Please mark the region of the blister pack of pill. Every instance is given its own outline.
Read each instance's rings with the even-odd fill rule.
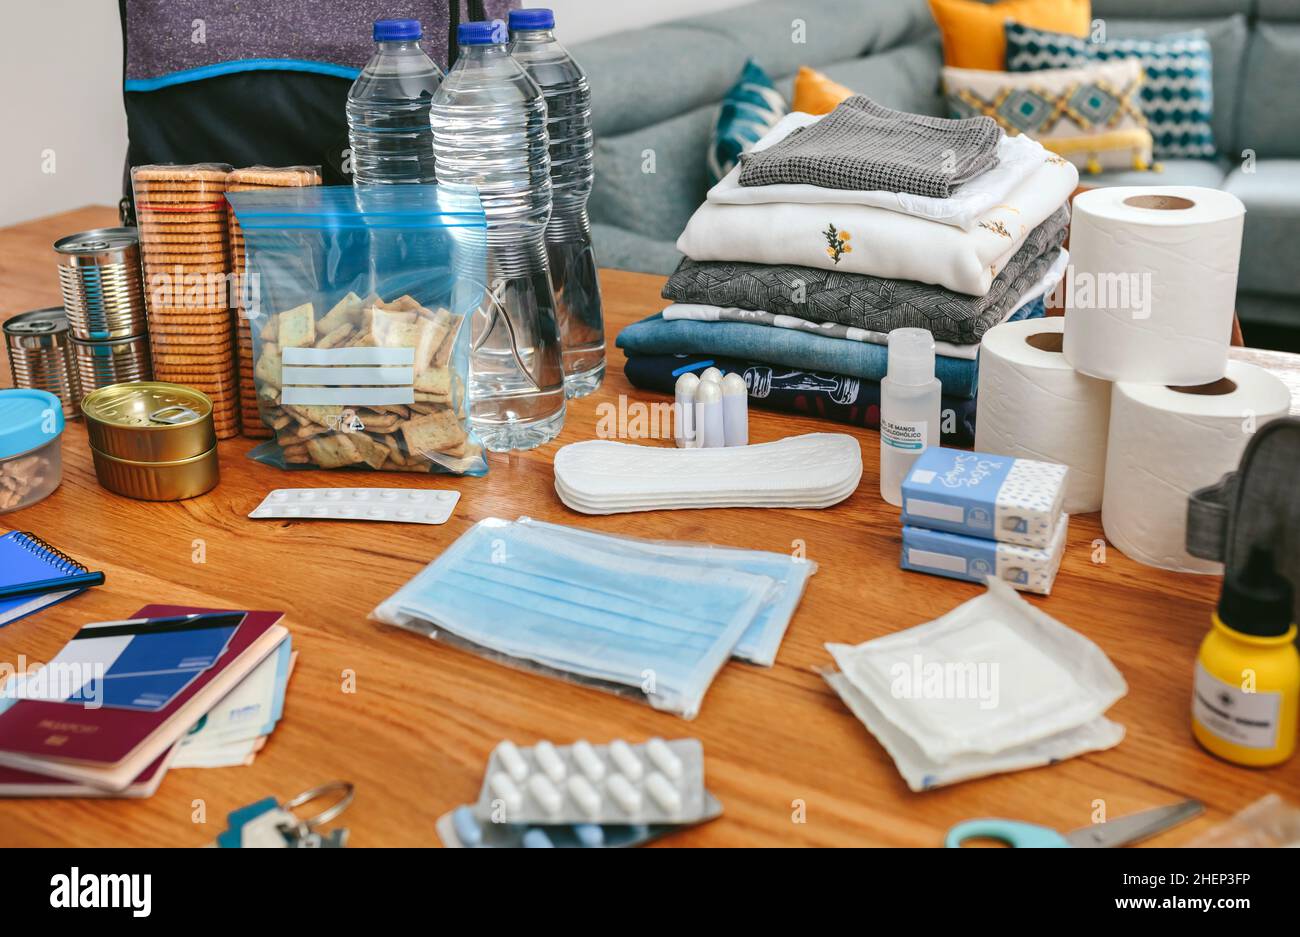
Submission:
[[[525,749],[505,740],[494,750],[474,813],[479,820],[520,824],[687,824],[707,818],[709,797],[704,787],[702,744],[696,739],[665,740],[656,738],[634,746],[620,739],[598,746],[582,740],[563,747],[544,741]]]
[[[449,848],[629,848],[639,846],[679,831],[687,824],[526,824],[496,823],[480,820],[468,804],[441,816],[436,822],[436,829],[443,845]],[[699,821],[704,822],[715,818],[722,813],[721,803],[706,792],[706,813]]]
[[[247,516],[252,519],[338,520],[372,521],[436,525],[445,523],[450,517],[460,497],[460,493],[452,490],[389,488],[308,488],[274,490]]]

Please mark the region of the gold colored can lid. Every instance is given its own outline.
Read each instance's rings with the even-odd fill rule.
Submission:
[[[109,426],[144,430],[148,429],[169,430],[202,422],[212,414],[212,402],[208,396],[197,390],[177,384],[153,381],[140,381],[110,385],[91,392],[82,400],[81,409],[87,418]]]

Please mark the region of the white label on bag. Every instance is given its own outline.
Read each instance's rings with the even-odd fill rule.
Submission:
[[[291,348],[282,349],[281,402],[292,405],[385,405],[414,403],[414,349],[373,347],[336,349]]]
[[[904,421],[896,422],[882,418],[880,424],[880,435],[883,442],[891,447],[918,452],[923,451],[926,447],[928,435],[928,421]]]
[[[1282,694],[1277,692],[1248,692],[1214,677],[1198,660],[1195,673],[1193,705],[1193,716],[1205,728],[1225,741],[1247,748],[1270,749],[1276,747],[1281,708]]]

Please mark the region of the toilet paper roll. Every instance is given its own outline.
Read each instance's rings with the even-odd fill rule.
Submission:
[[[1244,362],[1228,360],[1226,377],[1209,385],[1186,387],[1120,382],[1113,386],[1102,517],[1103,529],[1108,540],[1126,556],[1147,565],[1184,572],[1221,574],[1222,565],[1193,557],[1184,549],[1189,495],[1195,490],[1218,481],[1225,473],[1235,470],[1251,434],[1265,423],[1289,412],[1291,399],[1287,385],[1269,372]]]
[[[1230,193],[1201,187],[1105,187],[1082,193],[1074,199],[1070,241],[1071,264],[1064,281],[1066,313],[1064,355],[1078,371],[1102,379],[1185,385],[1208,383],[1223,377],[1232,328],[1244,213],[1242,202]]]
[[[980,388],[977,400],[975,451],[1067,464],[1070,468],[1063,509],[1070,514],[1093,512],[1101,510],[1112,384],[1079,373],[1067,362],[1062,351],[1063,319],[1055,317],[1002,323],[983,336],[979,360]]]

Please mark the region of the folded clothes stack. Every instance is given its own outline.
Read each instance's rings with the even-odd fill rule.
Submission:
[[[668,392],[678,374],[711,366],[744,374],[754,406],[800,412],[872,428],[879,425],[879,382],[886,375],[888,333],[895,328],[925,327],[936,339],[936,372],[945,393],[945,442],[971,444],[982,334],[1001,322],[1044,315],[1044,297],[1059,281],[1069,260],[1062,246],[1069,225],[1068,199],[1079,181],[1076,168],[1024,136],[1009,138],[988,118],[950,120],[894,111],[857,95],[822,117],[796,112],[785,117],[711,190],[676,244],[686,257],[663,288],[669,307],[625,329],[616,342],[628,356],[626,375],[638,387]]]

